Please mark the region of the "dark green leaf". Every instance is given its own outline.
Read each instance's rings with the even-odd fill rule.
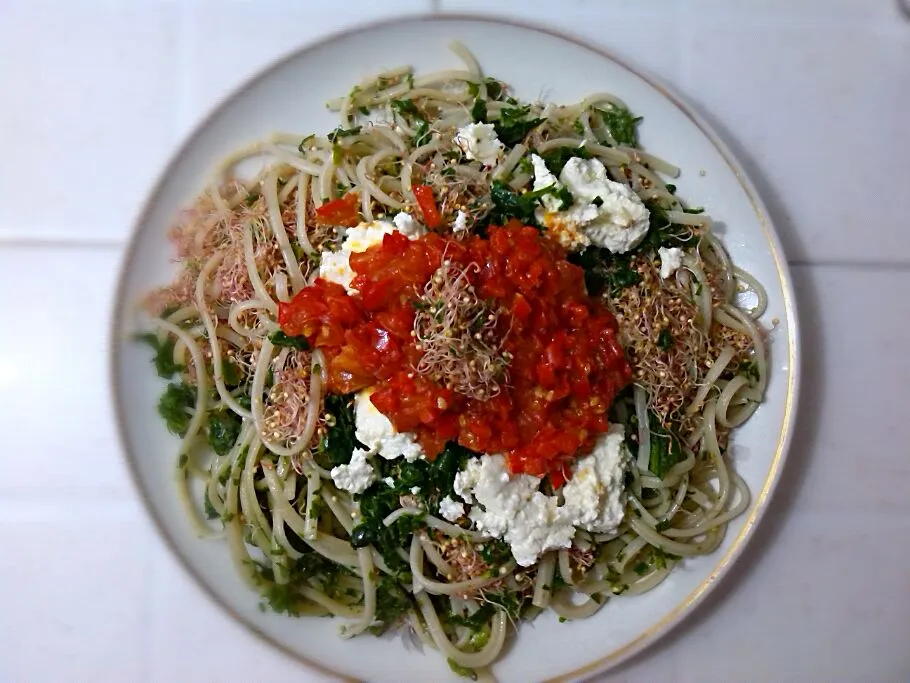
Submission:
[[[619,105],[612,105],[606,109],[598,110],[606,127],[617,144],[630,147],[638,147],[637,126],[642,118],[633,116],[629,110]]]
[[[156,352],[153,360],[158,376],[165,379],[168,379],[185,368],[182,365],[175,363],[173,359],[175,340],[169,336],[162,342],[155,333],[144,333],[136,335],[136,339],[149,345]]]
[[[614,254],[605,248],[589,247],[581,252],[570,254],[568,260],[583,268],[585,275],[585,282],[589,294],[596,295],[606,292],[609,296],[616,296],[624,289],[639,283],[641,279],[639,273],[631,266],[631,258],[629,254]]]
[[[378,581],[376,591],[376,623],[369,629],[373,635],[380,635],[401,620],[413,607],[413,603],[408,594],[393,577],[383,574]]]
[[[339,127],[329,133],[327,137],[330,142],[334,143],[341,138],[355,136],[361,132],[363,126],[353,126],[355,127],[344,129],[346,128]]]
[[[681,445],[677,439],[661,425],[657,417],[653,412],[649,412],[650,444],[649,470],[657,477],[662,478],[670,469],[684,458]]]
[[[355,438],[355,428],[353,404],[351,395],[328,395],[325,399],[325,412],[334,418],[334,424],[328,429],[319,446],[320,452],[327,457],[329,463],[332,467],[349,463],[355,448],[364,448],[366,447]]]
[[[189,411],[196,403],[196,388],[181,381],[170,383],[160,398],[158,404],[159,415],[165,420],[168,430],[182,437],[186,434],[191,418]]]
[[[655,525],[655,531],[662,532],[670,528],[671,524],[670,520],[662,520]]]
[[[639,562],[633,567],[633,571],[640,576],[642,576],[647,573],[649,567],[648,563],[644,562]]]
[[[478,677],[476,672],[472,669],[463,666],[459,664],[452,658],[448,658],[447,662],[450,668],[456,675],[476,681]]]
[[[691,230],[683,226],[676,226],[670,222],[666,209],[653,200],[644,202],[649,211],[649,229],[643,241],[634,251],[638,251],[647,249],[655,251],[660,247],[670,248],[685,245],[690,238]]]
[[[242,427],[241,419],[236,414],[229,410],[218,410],[210,413],[208,428],[208,441],[214,451],[219,455],[225,455],[232,449],[236,442]]]
[[[477,97],[474,101],[471,111],[472,120],[477,123],[485,123],[487,115],[487,107],[486,102],[484,99]]]
[[[303,336],[290,336],[279,330],[269,334],[269,339],[275,347],[288,347],[300,350],[309,350],[310,346],[308,340]]]
[[[204,512],[208,520],[214,519],[219,516],[217,512],[213,506],[210,499],[207,487],[204,494],[203,503]]]
[[[431,134],[429,128],[429,123],[422,118],[418,123],[415,129],[414,140],[415,147],[419,147],[431,141]]]
[[[413,100],[409,99],[392,99],[390,104],[394,112],[397,113],[407,120],[409,120],[409,117],[423,118]]]
[[[240,385],[243,379],[243,375],[241,370],[238,365],[230,360],[223,360],[222,365],[222,374],[224,383],[228,389],[233,389]]]
[[[556,184],[531,192],[521,194],[514,192],[503,182],[494,179],[491,185],[491,198],[493,206],[490,215],[491,222],[498,225],[504,224],[510,218],[515,218],[527,225],[536,225],[535,211],[539,203],[539,199],[547,194],[555,196],[562,202],[561,207],[565,207],[567,202],[570,206],[573,198],[566,188],[559,188]]]
[[[672,335],[667,327],[665,327],[659,332],[656,343],[658,347],[664,350],[669,350],[674,345],[674,341]]]
[[[519,143],[537,126],[546,119],[540,118],[528,118],[530,111],[530,105],[521,107],[504,107],[500,113],[500,119],[494,122],[495,127],[499,140],[505,145],[509,147]]]
[[[551,150],[540,155],[542,159],[546,162],[547,167],[553,175],[558,177],[569,159],[576,157],[587,159],[592,157],[584,146],[577,146],[575,147],[559,147]]]

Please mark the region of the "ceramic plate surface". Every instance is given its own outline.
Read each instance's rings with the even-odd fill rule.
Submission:
[[[616,93],[644,120],[639,131],[644,148],[682,167],[678,194],[692,204],[706,206],[735,261],[766,285],[770,301],[763,323],[770,332],[770,381],[765,403],[735,437],[734,464],[749,486],[754,499],[748,512],[732,522],[721,548],[710,556],[685,561],[661,586],[642,596],[614,599],[592,619],[561,624],[550,614],[525,627],[494,669],[502,682],[581,678],[611,667],[647,645],[680,621],[732,565],[767,505],[783,464],[794,416],[798,378],[796,319],[789,275],[778,239],[746,175],[705,123],[662,86],[600,50],[542,30],[493,20],[462,17],[433,17],[394,21],[344,33],[296,52],[242,87],[213,113],[189,139],[167,167],[141,215],[125,259],[114,318],[112,368],[115,402],[122,439],[137,485],[163,535],[197,581],[228,611],[262,636],[314,668],[339,676],[376,681],[457,680],[437,653],[423,651],[399,638],[341,640],[337,635],[337,622],[326,619],[293,619],[259,611],[259,599],[238,579],[222,541],[203,541],[196,537],[185,519],[174,486],[176,442],[156,415],[156,402],[163,386],[149,365],[148,351],[128,338],[141,324],[137,304],[143,293],[172,279],[172,252],[165,233],[177,214],[203,187],[214,166],[230,153],[277,130],[327,133],[339,123],[323,102],[347,92],[355,83],[383,68],[412,63],[418,72],[460,66],[446,45],[456,37],[476,54],[485,72],[511,84],[522,99],[542,98],[558,102],[575,102],[596,90]]]

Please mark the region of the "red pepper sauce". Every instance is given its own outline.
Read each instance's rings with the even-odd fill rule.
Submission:
[[[597,435],[608,430],[607,412],[616,394],[631,380],[631,370],[616,337],[617,323],[604,304],[586,293],[582,270],[566,260],[562,248],[541,237],[537,229],[512,221],[504,227],[490,227],[487,239],[474,236],[460,242],[432,233],[413,241],[397,232],[385,236],[382,243],[349,258],[358,295],[348,295],[341,286],[320,279],[296,295],[291,302],[279,304],[279,325],[287,335],[302,335],[324,351],[328,364],[328,391],[346,393],[374,385],[371,401],[401,431],[415,432],[428,457],[434,457],[450,439],[480,453],[506,453],[511,472],[550,477],[554,487],[562,486],[571,462],[591,448]],[[511,359],[499,395],[483,401],[464,396],[414,372],[422,353],[411,335],[416,311],[414,304],[444,258],[461,265],[478,264],[480,270],[468,269],[468,277],[481,299],[493,301],[501,312],[499,323]]]

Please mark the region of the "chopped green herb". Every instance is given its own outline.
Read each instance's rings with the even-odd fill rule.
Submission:
[[[209,495],[207,487],[204,494],[203,502],[203,506],[204,512],[206,516],[209,520],[217,518],[219,516],[212,504]]]
[[[421,119],[415,128],[414,141],[415,146],[419,147],[430,142],[432,136],[429,129],[429,124],[426,120]]]
[[[231,411],[222,409],[210,412],[208,427],[208,442],[217,455],[225,455],[234,447],[242,427],[241,418]]]
[[[269,334],[269,340],[275,347],[288,347],[300,350],[309,350],[310,346],[308,340],[303,336],[290,336],[279,330]]]
[[[701,214],[705,212],[704,207],[701,206],[697,207],[689,207],[683,209],[684,213],[693,214]]]
[[[467,678],[471,680],[476,681],[478,677],[476,672],[472,669],[463,666],[457,663],[454,659],[448,657],[447,662],[450,668],[456,675]]]
[[[573,131],[579,135],[585,135],[585,129],[583,124],[579,118],[573,122]]]
[[[188,462],[188,455],[182,452],[178,458],[178,462],[177,464],[178,468],[185,468]]]
[[[640,117],[634,117],[628,109],[619,105],[612,105],[606,109],[598,110],[605,126],[617,144],[629,147],[638,147],[637,125],[643,119]]]
[[[530,175],[534,174],[533,163],[530,157],[522,157],[519,162],[517,166],[517,170],[522,173]]]
[[[655,531],[662,532],[670,528],[671,524],[670,520],[662,520],[655,525]]]
[[[605,293],[615,297],[625,288],[638,284],[641,279],[640,274],[632,267],[630,254],[614,254],[605,248],[589,247],[581,252],[570,254],[567,260],[580,266],[584,271],[586,287],[589,294],[594,295]]]
[[[575,147],[565,146],[553,149],[540,155],[546,163],[548,169],[554,175],[558,177],[569,159],[576,157],[587,159],[592,157],[584,146],[577,146]]]
[[[553,195],[561,201],[560,211],[571,205],[573,199],[570,192],[565,188],[561,188],[554,184],[538,190],[521,194],[514,192],[504,183],[495,179],[491,185],[491,196],[493,207],[489,219],[495,224],[504,224],[510,218],[515,218],[528,225],[536,225],[535,211],[539,203],[539,199],[546,195]]]
[[[644,203],[649,211],[649,229],[643,241],[634,251],[649,249],[655,251],[660,247],[678,247],[686,244],[691,234],[689,229],[672,224],[665,208],[655,201],[649,200]]]
[[[486,101],[478,96],[474,101],[471,111],[471,116],[473,121],[479,123],[486,123],[487,109]]]
[[[673,347],[674,341],[668,327],[664,327],[659,333],[657,339],[657,346],[664,350],[668,350]]]
[[[353,395],[327,395],[325,399],[325,412],[334,418],[334,424],[328,428],[326,433],[319,445],[320,454],[324,455],[332,467],[350,463],[355,447],[365,448],[365,446],[356,439],[353,404]]]
[[[188,411],[196,405],[196,388],[182,381],[169,383],[158,403],[158,413],[164,419],[169,431],[181,437],[185,435],[191,419],[191,415]]]
[[[661,425],[656,414],[650,411],[649,416],[650,433],[650,446],[649,469],[655,476],[661,478],[674,466],[684,458],[680,441]]]
[[[542,118],[528,118],[530,111],[530,105],[514,107],[504,107],[500,112],[500,117],[494,124],[499,139],[504,145],[511,147],[519,143],[536,127],[546,120]]]
[[[645,562],[639,562],[633,567],[633,571],[640,576],[646,574],[649,568],[649,564]]]
[[[406,119],[412,117],[423,118],[412,99],[393,99],[390,103],[392,110]]]
[[[387,575],[382,575],[377,584],[376,593],[376,623],[369,630],[374,635],[381,635],[390,627],[395,625],[413,606],[411,599],[394,578]]]
[[[155,352],[153,360],[158,376],[165,379],[169,379],[174,375],[184,369],[184,366],[174,362],[173,353],[174,355],[175,341],[172,337],[168,336],[162,342],[155,333],[145,333],[136,335],[136,339],[145,343],[151,347]]]
[[[675,194],[677,189],[676,185],[669,183],[665,185],[666,190],[671,194]]]
[[[355,136],[361,133],[362,126],[355,126],[347,129],[339,127],[329,133],[327,137],[330,142],[334,143],[341,138]]]

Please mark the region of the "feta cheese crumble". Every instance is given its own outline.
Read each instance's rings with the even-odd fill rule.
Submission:
[[[355,494],[363,493],[377,478],[376,472],[367,459],[368,452],[358,448],[353,453],[349,464],[334,467],[330,473],[334,483],[340,489]]]
[[[418,223],[409,214],[401,212],[394,217],[392,222],[377,220],[363,223],[346,229],[344,239],[339,250],[335,252],[326,251],[322,253],[319,269],[319,276],[326,280],[340,284],[351,294],[357,291],[350,286],[355,274],[349,264],[350,254],[363,252],[371,247],[381,243],[385,235],[397,231],[412,239],[422,236],[426,231],[424,227]]]
[[[362,443],[367,446],[371,453],[377,453],[382,457],[389,460],[403,456],[409,463],[424,456],[422,448],[413,433],[403,432],[397,432],[391,422],[375,407],[370,399],[373,389],[364,389],[356,395],[354,401],[355,423],[355,436]]]
[[[538,221],[552,232],[563,247],[573,251],[581,250],[590,245],[606,248],[615,253],[625,253],[641,242],[649,228],[649,212],[639,197],[628,186],[608,179],[605,166],[599,160],[574,157],[568,160],[557,181],[542,158],[532,154],[531,159],[535,174],[533,189],[538,190],[553,185],[558,189],[567,188],[575,200],[572,206],[563,211],[557,210],[560,202],[553,194],[541,197],[542,205],[535,212]]]
[[[574,465],[572,477],[562,488],[566,508],[571,511],[573,525],[593,533],[614,533],[624,517],[623,480],[629,454],[624,442],[624,431],[622,425],[613,425],[606,434],[600,436],[590,454],[579,459]]]
[[[598,439],[592,452],[577,461],[573,469],[573,476],[562,488],[563,505],[558,496],[548,496],[539,491],[541,479],[527,474],[510,475],[504,456],[490,455],[470,459],[463,470],[456,474],[454,484],[455,493],[472,506],[467,516],[479,531],[501,539],[509,544],[517,563],[522,566],[531,566],[546,551],[569,547],[578,528],[595,533],[613,533],[624,517],[624,474],[629,457],[622,427],[615,425]],[[440,513],[445,515],[443,508],[444,501],[440,505]]]
[[[538,491],[541,480],[530,475],[509,475],[503,455],[489,455],[469,460],[465,469],[457,474],[455,480],[455,492],[470,502],[477,501],[468,514],[477,530],[502,539],[509,544],[517,563],[522,566],[531,566],[541,554],[550,550],[569,547],[575,532],[569,511],[558,505],[557,497],[549,497]]]
[[[465,513],[465,508],[462,502],[456,501],[450,496],[446,496],[439,502],[439,511],[441,516],[445,519],[451,522],[454,522],[461,518]]]
[[[484,166],[494,166],[501,160],[504,150],[504,146],[498,138],[493,124],[486,124],[470,123],[456,131],[453,141],[455,145],[459,147],[468,160],[479,160]]]
[[[659,247],[658,252],[661,261],[660,270],[660,278],[667,279],[681,266],[682,254],[682,249],[675,247],[671,248]]]

